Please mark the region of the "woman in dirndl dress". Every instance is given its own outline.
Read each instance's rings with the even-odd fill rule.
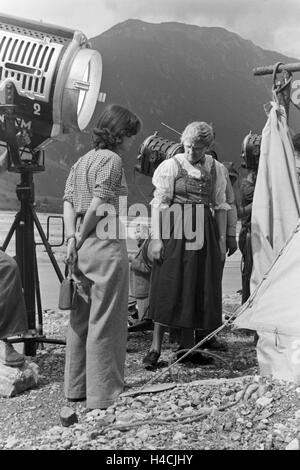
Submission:
[[[102,113],[94,130],[94,148],[82,157],[73,165],[66,183],[64,198],[64,215],[67,237],[67,261],[73,268],[73,274],[79,283],[79,295],[77,308],[71,311],[67,336],[65,370],[65,394],[69,401],[86,400],[87,409],[105,409],[112,405],[124,388],[124,370],[127,340],[129,274],[128,257],[125,236],[118,232],[120,227],[119,212],[120,196],[125,196],[127,192],[122,160],[128,152],[135,136],[141,128],[141,122],[135,114],[120,105],[110,105]],[[108,232],[104,229],[108,222]],[[106,223],[100,227],[101,221]],[[103,214],[108,211],[108,217]],[[78,231],[76,223],[80,226]]]
[[[182,134],[181,140],[184,145],[184,153],[176,155],[160,164],[153,175],[154,195],[152,202],[152,253],[154,260],[151,282],[149,317],[155,322],[152,344],[149,351],[142,361],[146,367],[154,367],[159,359],[165,326],[182,329],[180,349],[190,349],[194,344],[194,330],[214,330],[222,324],[222,265],[226,252],[226,212],[231,208],[226,202],[226,173],[222,164],[206,153],[215,140],[212,127],[204,122],[193,122],[187,126]],[[206,358],[198,351],[186,358],[200,364],[208,363],[210,358]],[[171,228],[168,235],[168,223]]]

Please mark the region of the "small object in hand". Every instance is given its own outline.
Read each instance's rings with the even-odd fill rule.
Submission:
[[[66,264],[65,273],[65,279],[61,283],[59,294],[59,299],[58,306],[60,310],[69,310],[77,308],[78,294],[77,287],[75,281],[72,279],[68,264]]]

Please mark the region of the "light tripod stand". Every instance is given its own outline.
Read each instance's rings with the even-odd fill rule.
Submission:
[[[17,187],[17,195],[21,207],[3,244],[5,250],[14,232],[16,236],[16,259],[20,269],[30,330],[35,330],[36,320],[36,303],[38,312],[38,323],[37,336],[24,339],[27,353],[34,353],[36,342],[55,342],[44,337],[42,331],[42,312],[37,263],[36,244],[34,236],[35,227],[41,238],[41,244],[44,245],[60,282],[63,276],[53,254],[48,238],[44,233],[35,211],[33,173],[44,171],[44,164],[39,162],[45,148],[57,138],[65,134],[84,131],[92,121],[98,102],[105,102],[106,93],[100,92],[102,73],[102,61],[101,54],[92,48],[88,39],[81,31],[22,18],[0,14],[0,144],[4,143],[8,152],[8,170],[20,174],[21,180]],[[10,338],[11,342],[23,341],[18,338]]]
[[[43,333],[43,317],[39,278],[36,247],[39,244],[44,245],[58,278],[60,282],[63,280],[63,275],[52,251],[53,246],[62,246],[63,242],[52,246],[48,241],[49,233],[46,235],[38,218],[34,205],[34,188],[33,175],[31,171],[21,172],[21,180],[16,189],[17,196],[20,202],[20,209],[15,216],[14,221],[2,245],[2,249],[5,251],[10,242],[13,235],[15,233],[16,260],[20,269],[28,322],[28,328],[31,333],[25,337],[12,340],[12,342],[25,342],[25,355],[35,356],[37,343],[51,343],[66,344],[63,340],[46,338]],[[35,226],[41,239],[41,243],[36,243],[34,231]],[[36,315],[38,320],[36,326]],[[64,238],[64,232],[61,237]]]
[[[63,275],[52,251],[52,247],[62,246],[64,242],[64,225],[62,231],[62,243],[54,245],[49,244],[49,216],[47,227],[47,237],[38,218],[35,208],[35,199],[33,173],[44,171],[44,151],[34,152],[27,148],[30,156],[30,160],[22,159],[22,152],[20,148],[20,135],[17,135],[14,96],[11,85],[7,84],[7,88],[10,96],[5,105],[1,105],[0,109],[4,114],[5,132],[8,156],[8,169],[20,174],[21,179],[16,188],[16,193],[20,204],[20,208],[16,215],[13,223],[2,245],[2,250],[5,252],[15,232],[15,257],[20,270],[27,315],[29,334],[25,337],[9,339],[13,342],[25,342],[25,355],[35,356],[37,343],[54,343],[65,344],[65,340],[53,339],[47,339],[43,333],[43,318],[37,258],[36,246],[40,244],[44,245],[58,278],[62,283]],[[34,231],[35,226],[40,236],[41,243],[36,243]],[[36,326],[36,315],[39,320]],[[56,217],[62,219],[61,215]]]

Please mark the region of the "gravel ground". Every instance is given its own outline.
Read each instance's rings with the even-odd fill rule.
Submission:
[[[300,388],[295,385],[258,376],[253,332],[226,327],[219,336],[227,342],[229,347],[227,352],[219,353],[220,359],[216,358],[213,364],[201,367],[191,364],[177,364],[167,371],[167,366],[175,361],[174,344],[170,344],[166,336],[161,359],[161,367],[155,371],[145,370],[142,365],[142,359],[151,342],[151,332],[129,333],[126,364],[127,395],[121,396],[115,406],[105,411],[95,410],[87,413],[84,403],[67,403],[63,394],[64,346],[47,344],[31,359],[39,366],[40,376],[38,387],[13,398],[0,398],[0,450],[61,450],[66,449],[79,450],[178,450],[223,449],[242,450],[299,449],[300,433]],[[50,312],[44,314],[44,330],[46,334],[55,337],[63,337],[68,320],[67,313]],[[76,414],[78,422],[68,427],[62,425],[60,419],[61,410],[66,406],[71,407]],[[224,310],[232,313],[240,303],[240,295],[224,296]],[[169,385],[168,389],[159,392],[157,388]],[[152,393],[146,393],[148,387],[152,387]]]

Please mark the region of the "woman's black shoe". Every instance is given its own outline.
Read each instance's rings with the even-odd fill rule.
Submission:
[[[214,363],[213,358],[204,356],[201,352],[197,351],[193,351],[181,360],[180,362],[185,363],[189,362],[194,364],[203,365],[208,365]],[[176,355],[177,356],[177,360],[184,356],[184,355],[188,351],[178,351]]]
[[[158,360],[161,354],[156,351],[149,351],[145,357],[143,359],[143,363],[146,367],[153,368],[157,365]]]
[[[129,332],[144,331],[149,331],[153,330],[154,325],[152,320],[150,319],[145,319],[143,320],[139,320],[132,324],[128,326],[128,330]]]
[[[86,397],[82,397],[84,398],[68,398],[67,401],[70,402],[81,402],[86,401]]]
[[[216,337],[214,337],[209,340],[208,340],[200,346],[199,345],[199,349],[209,349],[217,351],[224,351],[222,352],[228,351],[228,345],[223,341],[218,340]],[[200,340],[201,339],[197,339],[198,343]]]

